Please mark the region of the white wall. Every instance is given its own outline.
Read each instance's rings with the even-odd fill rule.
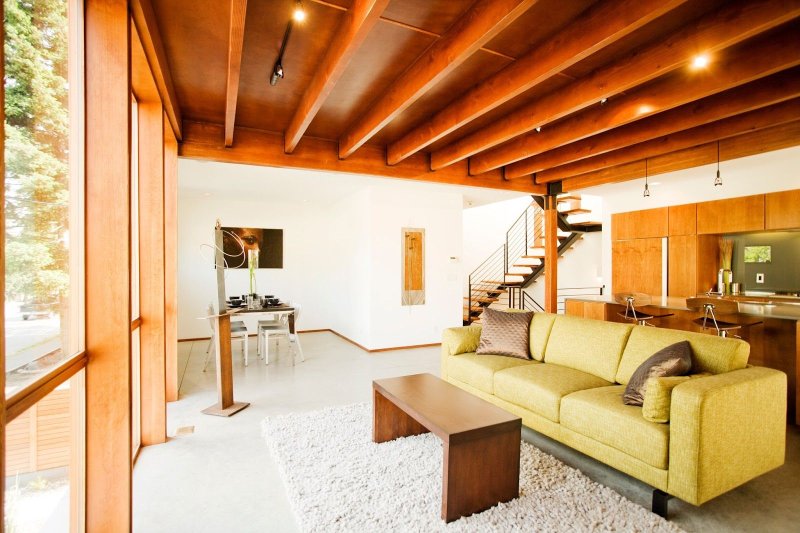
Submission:
[[[375,349],[440,342],[442,329],[461,324],[462,189],[414,182],[375,179],[359,176],[306,172],[181,160],[179,164],[178,255],[178,317],[179,339],[207,337],[210,332],[208,322],[196,319],[204,314],[209,302],[216,301],[216,281],[211,249],[201,251],[201,245],[213,243],[213,227],[218,218],[224,226],[276,228],[284,230],[284,269],[259,269],[256,274],[258,294],[270,293],[303,304],[298,329],[332,329],[369,349]],[[425,260],[426,304],[419,306],[401,306],[401,230],[404,226],[425,228]],[[226,270],[226,294],[242,294],[248,291],[248,270]],[[255,331],[256,316],[245,320],[250,330]],[[207,186],[198,189],[197,183],[207,178]]]
[[[723,162],[720,166],[723,186],[713,186],[717,164],[703,166],[654,176],[650,180],[650,196],[645,199],[642,195],[644,179],[584,189],[578,192],[601,196],[603,201],[603,228],[610,228],[611,215],[615,213],[758,194],[800,188],[800,146]],[[614,291],[611,285],[611,231],[604,231],[602,239],[602,271],[609,295]]]
[[[528,194],[520,197],[479,206],[463,209],[463,239],[462,268],[466,280],[471,272],[485,260],[505,242],[505,233],[530,204],[533,200]]]

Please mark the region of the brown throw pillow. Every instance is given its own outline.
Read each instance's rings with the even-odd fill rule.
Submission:
[[[533,312],[505,312],[487,308],[482,313],[482,327],[477,354],[486,354],[510,356],[525,359],[531,359],[529,348],[530,341],[529,332]]]
[[[689,341],[682,341],[663,348],[642,363],[635,371],[626,387],[623,397],[623,404],[642,406],[647,386],[648,379],[654,377],[682,376],[688,373],[691,367],[692,350]]]

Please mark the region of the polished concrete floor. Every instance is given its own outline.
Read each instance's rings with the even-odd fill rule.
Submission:
[[[266,366],[252,356],[248,368],[234,349],[235,400],[251,402],[251,407],[228,419],[200,414],[202,409],[215,403],[215,371],[212,363],[205,374],[202,369],[207,341],[183,342],[178,345],[181,377],[180,400],[168,406],[168,443],[142,449],[134,471],[134,530],[138,532],[289,532],[298,530],[279,475],[260,434],[260,423],[264,416],[371,400],[372,379],[422,372],[439,373],[439,348],[426,348],[368,354],[328,332],[301,334],[306,361],[293,367],[285,344],[281,349],[279,359]],[[788,432],[786,465],[698,508],[674,499],[670,501],[670,519],[688,531],[797,531],[800,523],[800,431],[792,425]],[[641,505],[649,507],[651,490],[643,484],[547,438],[526,430],[524,438]],[[255,353],[255,340],[250,340],[251,355]]]

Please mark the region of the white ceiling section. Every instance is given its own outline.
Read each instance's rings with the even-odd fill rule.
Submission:
[[[211,196],[232,200],[239,198],[250,200],[268,199],[272,201],[301,202],[331,202],[364,188],[378,185],[405,191],[413,191],[422,195],[431,192],[461,193],[465,208],[526,196],[522,193],[472,187],[439,184],[408,180],[384,178],[364,175],[293,169],[194,160],[181,158],[179,162],[179,193],[185,198]]]

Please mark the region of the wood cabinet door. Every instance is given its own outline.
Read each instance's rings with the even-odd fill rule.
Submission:
[[[612,214],[612,240],[621,240],[638,239],[658,237],[664,237],[668,235],[668,207]]]
[[[698,203],[697,208],[697,234],[717,234],[764,230],[765,225],[764,216],[764,195],[758,195]]]
[[[669,235],[693,235],[697,233],[697,204],[688,204],[668,207],[668,213]]]
[[[639,292],[659,297],[662,293],[662,238],[656,238],[612,241],[612,278],[613,290],[615,294],[625,292]]]
[[[800,228],[800,190],[792,190],[766,194],[765,201],[765,226],[766,230],[795,229]]]
[[[697,293],[697,235],[677,235],[669,237],[668,252],[668,295],[676,297],[694,297]]]

